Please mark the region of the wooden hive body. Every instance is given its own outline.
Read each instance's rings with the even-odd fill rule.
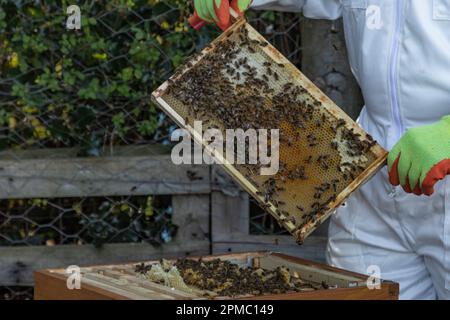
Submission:
[[[193,58],[153,93],[152,98],[179,126],[187,130],[196,142],[202,144],[206,152],[214,157],[237,182],[247,191],[301,243],[312,232],[354,191],[384,165],[387,155],[386,151],[380,146],[280,53],[241,17],[231,28],[221,35],[199,54]],[[234,164],[221,152],[211,147],[194,124],[197,119],[206,122],[209,128],[216,128],[225,134],[225,129],[280,129],[280,171],[274,176],[260,176],[259,166]],[[201,101],[206,101],[213,106],[209,110],[200,106]],[[222,105],[220,94],[226,98]],[[215,74],[214,67],[219,69]],[[198,83],[197,87],[191,83]]]

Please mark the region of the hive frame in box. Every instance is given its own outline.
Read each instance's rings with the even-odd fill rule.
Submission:
[[[249,31],[248,35],[251,40],[257,40],[267,44],[267,40],[248,24],[244,18],[239,18],[227,31],[223,33],[217,38],[198,55],[189,62],[188,66],[176,73],[156,90],[152,94],[152,100],[180,126],[188,131],[194,141],[202,145],[205,152],[211,156],[215,157],[228,173],[248,192],[260,203],[264,203],[264,195],[257,194],[258,189],[221,154],[210,148],[199,133],[182,118],[163,98],[170,85],[191,69],[198,63],[210,52],[223,41],[227,39],[231,34],[243,26]],[[331,207],[325,212],[315,221],[310,221],[298,228],[288,219],[282,219],[276,214],[277,210],[274,204],[269,202],[269,206],[267,209],[278,221],[283,227],[293,234],[298,243],[303,243],[304,239],[308,236],[324,221],[334,212],[337,207],[345,201],[348,196],[373,175],[386,163],[387,153],[380,145],[376,144],[370,149],[375,156],[375,160],[340,193],[337,196]],[[293,65],[275,48],[272,45],[268,44],[260,49],[276,63],[285,65],[284,69],[306,89],[311,96],[322,103],[322,107],[337,119],[341,119],[345,120],[344,126],[363,136],[366,134],[350,117],[337,106]]]
[[[306,300],[315,299],[334,300],[338,299],[361,300],[397,300],[399,293],[399,284],[390,281],[380,280],[380,288],[375,290],[367,288],[367,276],[279,253],[260,251],[215,255],[201,257],[205,261],[219,258],[243,266],[249,266],[273,269],[280,266],[284,266],[296,273],[302,278],[319,284],[323,281],[333,286],[329,289],[321,289],[312,291],[296,292],[280,294],[250,295],[235,297],[209,296],[209,299],[226,300],[232,299],[241,300]],[[205,294],[209,292],[191,287],[192,292],[188,293],[137,277],[134,271],[135,264],[127,263],[128,264],[96,266],[81,268],[81,285],[79,290],[68,290],[67,285],[68,274],[62,269],[39,270],[35,272],[35,299],[40,300],[52,299],[57,300],[89,299],[138,300],[146,299],[155,300],[167,299],[174,300],[191,300],[206,299]],[[160,261],[149,261],[145,264],[156,263]],[[200,257],[192,257],[193,260]],[[333,288],[334,284],[338,288]]]

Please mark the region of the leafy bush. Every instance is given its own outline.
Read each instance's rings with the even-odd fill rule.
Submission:
[[[198,33],[187,26],[186,18],[190,11],[187,0],[138,0],[88,1],[80,3],[82,28],[78,31],[65,29],[67,1],[16,1],[0,0],[0,149],[40,147],[81,147],[84,154],[97,155],[102,145],[132,144],[148,142],[163,138],[170,125],[150,101],[150,95],[153,89],[167,78],[183,59],[211,40],[212,28]]]

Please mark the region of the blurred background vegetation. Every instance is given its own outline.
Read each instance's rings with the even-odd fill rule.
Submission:
[[[82,28],[78,32],[65,29],[67,1],[2,1],[0,9],[0,67],[2,76],[0,82],[0,148],[61,147],[80,146],[80,155],[98,155],[102,146],[156,142],[166,137],[169,124],[150,101],[150,94],[155,87],[166,79],[177,66],[188,56],[210,41],[215,32],[211,27],[198,34],[187,26],[185,18],[190,12],[186,1],[175,0],[161,1],[156,0],[144,1],[86,1],[80,5],[82,16]]]
[[[98,155],[103,147],[113,145],[136,144],[160,142],[164,143],[171,125],[149,100],[152,90],[169,77],[175,68],[189,56],[209,43],[218,33],[217,28],[209,26],[198,32],[189,27],[186,20],[191,11],[188,0],[143,0],[81,1],[82,27],[79,31],[67,30],[65,26],[68,1],[20,1],[0,0],[0,150],[7,148],[19,149],[37,147],[80,147],[80,155]],[[277,35],[273,29],[278,16],[272,12],[265,12],[259,17],[253,12],[253,17],[263,33],[272,33],[286,53],[297,55],[295,39],[286,38],[285,31],[295,25],[279,23]]]

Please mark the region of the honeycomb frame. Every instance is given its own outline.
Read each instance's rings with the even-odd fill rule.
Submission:
[[[337,194],[321,212],[317,212],[313,220],[302,218],[300,213],[292,213],[295,207],[299,208],[298,201],[293,199],[298,193],[311,188],[307,188],[302,184],[287,187],[288,191],[282,198],[286,204],[284,210],[280,210],[276,200],[267,200],[261,187],[265,180],[257,181],[258,177],[250,177],[235,165],[229,163],[222,154],[210,149],[199,132],[195,130],[192,124],[194,120],[201,120],[200,118],[189,114],[189,106],[185,105],[181,107],[171,96],[171,91],[175,84],[198,65],[222,46],[228,41],[234,42],[244,30],[249,40],[264,44],[256,53],[280,68],[276,69],[277,77],[287,79],[305,89],[307,93],[307,97],[320,102],[320,114],[326,113],[328,121],[337,121],[342,128],[362,137],[371,137],[330,99],[323,93],[277,50],[271,45],[243,18],[239,18],[227,31],[223,33],[197,55],[192,58],[168,80],[152,93],[152,100],[181,127],[187,130],[195,141],[201,144],[206,152],[217,159],[227,172],[248,192],[288,231],[295,237],[299,245],[346,200],[350,194],[379,170],[386,163],[387,153],[378,143],[374,142],[365,156],[369,157],[368,164],[355,176],[348,181],[342,181]],[[285,143],[280,143],[280,159],[285,152],[296,155],[302,146],[297,146],[297,152],[289,150]],[[326,175],[326,171],[322,170],[315,177]],[[293,161],[298,164],[306,160],[304,158]],[[221,119],[213,119],[220,127]],[[324,132],[325,129],[319,129],[313,132]],[[312,191],[308,191],[308,197],[312,197]],[[307,182],[312,186],[313,182]]]

